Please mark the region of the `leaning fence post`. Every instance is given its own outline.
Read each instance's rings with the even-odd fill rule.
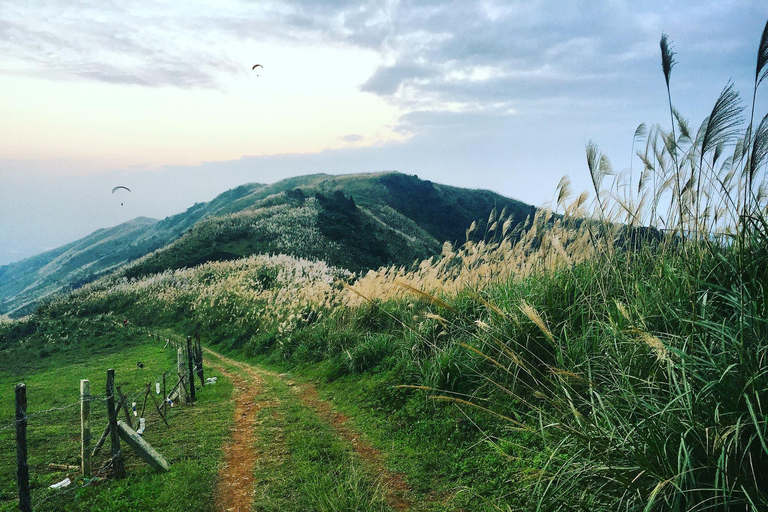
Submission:
[[[31,512],[31,501],[29,481],[29,470],[27,460],[27,418],[26,413],[27,409],[26,386],[24,383],[18,383],[15,388],[16,433],[17,447],[17,477],[19,492],[19,507],[22,512]]]
[[[190,399],[193,404],[195,401],[195,395],[194,372],[194,368],[193,363],[194,357],[193,353],[192,348],[191,336],[187,336],[187,345],[188,367],[189,383],[191,399]]]
[[[180,402],[187,403],[191,402],[190,401],[187,387],[184,383],[185,377],[183,367],[183,351],[180,346],[177,350],[177,373],[179,381],[179,394]]]
[[[195,350],[197,373],[201,383],[201,387],[203,387],[205,383],[203,367],[203,358],[202,347],[199,334],[200,333],[196,334]]]
[[[90,402],[91,398],[90,391],[90,383],[88,379],[83,379],[80,381],[81,409],[81,469],[83,477],[90,477],[91,473],[91,457],[90,444],[91,440],[90,421]]]
[[[106,395],[107,393],[107,405],[109,417],[109,424],[113,470],[115,478],[121,478],[125,476],[125,471],[123,457],[120,449],[119,438],[119,434],[117,428],[117,418],[118,410],[116,410],[114,398],[115,388],[114,384],[115,376],[115,369],[108,369],[107,374]]]
[[[121,386],[116,386],[117,394],[119,401],[118,406],[122,403],[122,408],[126,419],[126,423],[133,428],[131,419],[127,404],[127,397],[122,393]]]

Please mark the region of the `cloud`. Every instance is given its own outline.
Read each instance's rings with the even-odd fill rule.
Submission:
[[[20,3],[0,0],[0,47],[4,55],[37,67],[35,71],[20,68],[17,72],[43,74],[54,79],[78,78],[151,87],[218,88],[223,75],[237,73],[241,66],[229,57],[227,48],[248,41],[281,41],[296,44],[351,45],[376,50],[383,63],[359,88],[406,108],[424,107],[423,97],[433,109],[447,108],[456,103],[514,101],[526,96],[539,98],[561,92],[556,89],[577,87],[581,96],[592,93],[585,84],[613,83],[617,88],[645,76],[637,70],[657,62],[657,41],[663,29],[674,39],[685,38],[688,52],[732,65],[745,66],[743,34],[747,28],[759,35],[765,13],[758,1],[746,0],[700,6],[683,2],[608,2],[543,0],[539,1],[419,1],[405,0],[369,1],[337,0],[326,2],[287,1],[177,4],[167,3],[140,4],[86,0],[73,4],[50,1]],[[498,72],[483,76],[488,68]],[[744,13],[754,14],[745,21]]]
[[[365,139],[365,136],[358,134],[349,134],[338,138],[340,139],[341,141],[352,143],[359,142]]]
[[[403,83],[407,81],[413,82],[420,79],[426,79],[438,77],[436,71],[427,68],[429,67],[410,64],[403,64],[396,66],[386,66],[378,68],[375,72],[360,88],[363,92],[370,92],[380,95],[386,96],[395,94]]]

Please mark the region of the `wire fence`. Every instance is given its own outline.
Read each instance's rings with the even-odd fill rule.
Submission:
[[[168,425],[168,410],[180,402],[191,402],[190,390],[194,389],[195,374],[203,384],[202,363],[202,351],[198,337],[194,342],[188,337],[186,342],[143,327],[132,326],[126,322],[123,327],[136,329],[177,352],[177,361],[164,372],[141,375],[142,381],[125,390],[117,385],[113,394],[99,393],[78,396],[77,400],[60,404],[66,394],[77,387],[61,389],[59,396],[36,396],[35,390],[30,390],[21,418],[0,424],[0,446],[9,454],[20,429],[24,429],[26,433],[25,454],[32,490],[31,508],[24,508],[18,476],[15,481],[12,476],[20,474],[20,467],[13,456],[0,456],[0,508],[18,497],[21,510],[46,510],[53,500],[63,499],[68,495],[79,492],[112,475],[114,462],[109,445],[109,418],[108,403],[114,401],[115,415],[141,436],[147,430]],[[85,436],[81,432],[83,403],[88,403],[90,434]],[[84,476],[82,451],[86,447],[90,450],[92,473]],[[43,403],[47,400],[51,406],[41,410],[34,410],[36,399]],[[167,377],[176,382],[175,386],[166,384]],[[67,478],[51,484],[63,474]],[[103,442],[107,447],[97,448]]]

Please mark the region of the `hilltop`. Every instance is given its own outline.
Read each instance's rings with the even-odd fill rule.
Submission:
[[[356,273],[392,264],[405,266],[440,253],[443,242],[464,242],[467,227],[473,222],[479,223],[477,233],[483,233],[485,220],[493,209],[506,210],[517,225],[536,212],[534,207],[489,191],[451,187],[395,172],[334,176],[319,174],[291,178],[272,184],[247,184],[225,192],[209,202],[196,204],[184,212],[159,220],[141,217],[112,228],[99,230],[75,242],[24,260],[0,267],[0,313],[18,317],[33,311],[40,300],[57,292],[70,291],[116,270],[125,277],[136,278],[169,270],[191,267],[211,261],[229,261],[256,254],[282,254],[322,261]]]

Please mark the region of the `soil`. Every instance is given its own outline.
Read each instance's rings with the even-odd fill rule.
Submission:
[[[231,437],[223,447],[224,463],[219,473],[215,499],[215,509],[221,512],[250,511],[253,496],[254,466],[257,456],[254,446],[254,428],[259,405],[253,400],[262,390],[262,380],[256,371],[246,371],[246,377],[227,371],[223,366],[209,361],[210,365],[232,381],[234,388],[235,412],[235,424]]]

